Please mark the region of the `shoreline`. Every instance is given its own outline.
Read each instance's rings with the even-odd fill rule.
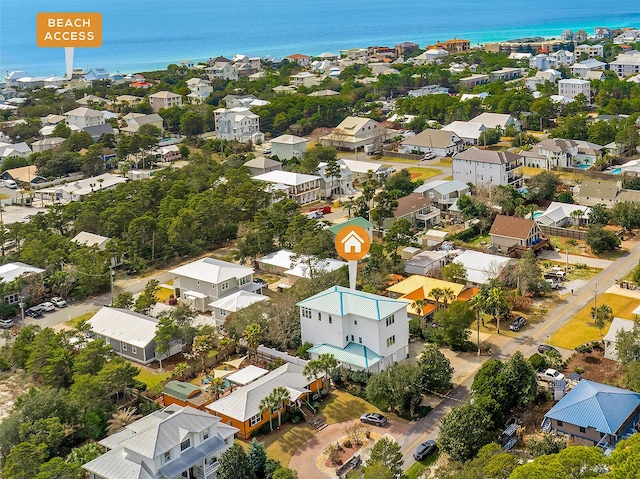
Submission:
[[[111,73],[119,73],[125,75],[166,70],[169,64],[178,64],[182,60],[189,60],[196,64],[206,61],[219,55],[232,58],[234,54],[244,54],[250,57],[258,57],[263,58],[271,56],[281,58],[294,53],[302,53],[313,57],[327,51],[338,54],[340,50],[355,48],[363,48],[374,45],[385,45],[391,47],[396,44],[406,41],[418,43],[422,48],[437,41],[427,41],[424,37],[418,41],[409,39],[401,40],[391,40],[383,36],[381,41],[356,46],[350,45],[341,45],[338,49],[334,48],[336,42],[300,42],[299,47],[279,46],[270,51],[261,51],[261,53],[254,53],[257,49],[239,47],[234,53],[208,54],[204,57],[197,54],[190,56],[188,51],[183,57],[176,59],[152,59],[146,62],[133,61],[121,62],[116,65],[109,61],[100,63],[99,56],[100,48],[93,51],[86,49],[75,49],[74,67],[87,70],[91,68],[104,68]],[[480,48],[489,43],[505,42],[521,38],[539,37],[548,40],[558,39],[565,30],[577,31],[584,30],[589,34],[593,34],[593,28],[604,26],[611,29],[630,28],[640,28],[633,26],[633,22],[629,24],[610,26],[599,23],[593,23],[586,26],[575,26],[568,24],[561,27],[551,26],[547,28],[527,29],[514,30],[511,35],[506,35],[507,31],[474,32],[478,35],[453,35],[441,41],[456,38],[470,40],[472,49]],[[6,72],[17,71],[26,71],[36,76],[64,75],[64,53],[62,49],[51,49],[53,54],[60,58],[60,70],[56,72],[45,72],[26,66],[15,68],[0,66],[0,69]],[[86,52],[93,58],[82,58]],[[319,50],[313,53],[309,50]],[[272,48],[266,45],[266,49]]]

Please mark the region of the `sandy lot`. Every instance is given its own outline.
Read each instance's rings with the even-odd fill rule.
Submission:
[[[0,421],[10,414],[17,397],[27,392],[31,384],[28,378],[21,373],[5,373],[0,376]]]

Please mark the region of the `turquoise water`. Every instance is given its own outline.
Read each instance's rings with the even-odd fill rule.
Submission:
[[[622,172],[621,168],[616,168],[610,171],[611,174],[618,175],[622,173]]]
[[[267,2],[260,0],[217,2],[198,0],[179,2],[164,0],[81,0],[0,0],[0,71],[24,70],[34,75],[62,74],[64,70],[64,53],[62,49],[44,49],[35,46],[35,17],[39,11],[95,11],[103,14],[103,44],[101,48],[75,50],[75,67],[104,67],[111,71],[130,72],[161,68],[184,59],[203,61],[210,57],[240,53],[252,56],[272,55],[281,57],[297,52],[314,55],[329,51],[374,45],[394,45],[403,41],[413,41],[422,45],[454,37],[470,39],[473,44],[534,35],[559,36],[563,30],[584,28],[591,34],[596,26],[640,26],[640,3],[636,0],[620,0],[604,4],[600,1],[592,0],[558,2],[554,0],[523,1],[517,0],[471,1],[430,3],[416,0],[389,1],[385,0],[274,0]]]
[[[589,168],[590,166],[591,165],[581,164],[580,165],[576,165],[576,169],[577,168],[585,170]]]
[[[543,215],[545,213],[541,211],[537,211],[533,213],[533,219],[535,219]]]

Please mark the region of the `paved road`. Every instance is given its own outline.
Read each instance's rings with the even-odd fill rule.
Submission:
[[[631,249],[629,254],[610,264],[593,278],[576,291],[574,296],[569,296],[560,304],[548,312],[545,317],[545,321],[527,328],[522,335],[510,341],[493,354],[493,358],[508,359],[517,351],[521,351],[526,358],[537,351],[537,346],[547,341],[550,336],[578,313],[585,306],[594,299],[596,285],[599,295],[615,284],[618,279],[623,277],[635,267],[640,259],[640,243]],[[409,431],[398,440],[403,452],[405,471],[413,464],[412,452],[419,443],[428,439],[437,440],[440,421],[452,408],[467,400],[475,372],[449,394],[449,398],[444,400],[425,417],[416,422]]]

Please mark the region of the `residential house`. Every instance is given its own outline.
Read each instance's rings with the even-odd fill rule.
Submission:
[[[367,175],[371,174],[378,180],[385,178],[391,174],[391,170],[387,167],[379,163],[370,162],[361,160],[351,160],[342,158],[337,161],[339,165],[347,167],[352,173],[354,180],[361,180],[367,177]]]
[[[314,346],[308,350],[312,360],[325,353],[333,354],[339,363],[347,369],[378,372],[397,362],[404,360],[408,356],[409,329],[406,302],[338,286],[334,286],[318,294],[299,302],[302,342],[311,342]]]
[[[322,60],[336,60],[338,59],[338,55],[334,54],[331,52],[324,52],[317,56],[317,58],[319,58]]]
[[[587,165],[593,165],[597,159],[599,159],[603,154],[604,147],[600,145],[583,140],[575,140],[578,146],[577,160],[581,163]]]
[[[599,71],[588,71],[583,78],[584,80],[593,81],[591,80],[603,81],[606,77],[603,71],[597,70]]]
[[[0,266],[0,281],[3,285],[4,302],[11,305],[16,305],[20,303],[22,297],[28,297],[29,293],[26,287],[18,288],[16,284],[12,286],[6,285],[20,279],[35,278],[43,285],[43,280],[42,276],[46,270],[20,262],[11,262]]]
[[[227,108],[249,108],[268,105],[270,103],[267,101],[258,99],[252,94],[247,95],[227,95],[222,98]]]
[[[111,479],[136,478],[141,479],[182,477],[192,479],[215,479],[220,457],[233,445],[234,435],[239,429],[224,423],[221,419],[206,412],[189,407],[180,407],[174,404],[125,426],[123,430],[102,440],[100,444],[107,448],[108,452],[82,466],[88,473],[89,479]]]
[[[485,185],[489,186],[500,185],[511,185],[519,189],[523,183],[522,171],[523,161],[523,156],[512,152],[483,150],[474,147],[458,153],[452,158],[453,179],[466,183],[470,182],[476,186]]]
[[[363,218],[359,217],[355,217],[343,222],[331,226],[327,229],[335,235],[337,235],[342,228],[354,225],[363,228],[368,234],[371,242],[373,242],[373,224],[369,221]]]
[[[408,304],[407,310],[409,315],[423,319],[431,318],[436,311],[446,303],[454,301],[465,301],[477,293],[476,289],[469,290],[465,285],[419,275],[413,275],[387,288],[387,292],[391,298],[395,298]],[[428,303],[418,311],[413,304],[417,300],[424,300]],[[450,292],[451,297],[447,299],[442,296],[432,294],[437,290]]]
[[[588,45],[590,44],[583,44],[577,46],[574,51],[576,55],[581,56],[579,55],[586,54],[590,58],[600,57],[604,57],[603,44]]]
[[[327,171],[327,163],[319,163],[317,172],[320,179],[321,196],[324,198],[330,198],[336,195],[351,195],[356,193],[356,190],[353,185],[353,176],[351,170],[345,165],[338,165],[340,169],[340,176],[332,177]]]
[[[136,134],[141,126],[146,125],[153,125],[161,131],[163,131],[163,119],[158,113],[149,114],[133,113],[129,113],[122,118],[126,121],[126,125],[118,130],[126,135],[132,135]]]
[[[272,171],[252,177],[255,180],[268,183],[267,190],[273,194],[280,192],[289,198],[301,205],[312,203],[321,199],[320,177],[316,175],[309,175],[284,171]],[[274,196],[273,200],[275,201],[279,199]]]
[[[335,271],[347,265],[346,262],[329,258],[322,260],[312,256],[297,255],[291,251],[283,249],[266,255],[256,259],[258,270],[283,276],[287,279],[289,284],[293,284],[301,278],[309,279],[314,275],[322,272],[327,273]]]
[[[320,84],[321,81],[319,77],[309,72],[300,72],[290,76],[290,85],[296,88],[303,87],[311,88],[312,87]]]
[[[451,206],[455,205],[462,196],[470,195],[470,188],[468,184],[458,180],[434,180],[426,183],[415,189],[413,193],[420,194],[431,201],[432,205],[444,212],[448,210]]]
[[[177,145],[173,144],[174,145],[161,146],[152,151],[156,157],[161,162],[170,162],[180,160],[181,156],[179,148]]]
[[[572,75],[573,75],[579,78],[584,78],[587,72],[592,71],[600,70],[604,70],[607,64],[594,59],[589,59],[584,61],[573,64],[570,68]]]
[[[542,141],[533,146],[531,150],[523,150],[519,152],[524,158],[524,166],[540,168],[551,170],[556,167],[574,167],[578,162],[577,158],[578,152],[578,145],[575,141],[555,138]]]
[[[451,156],[458,152],[463,150],[464,146],[464,142],[456,133],[447,130],[429,129],[425,129],[419,134],[405,138],[401,143],[406,153],[431,153],[440,157]]]
[[[332,146],[341,149],[355,150],[363,147],[368,144],[382,144],[387,138],[387,133],[385,128],[380,124],[374,120],[362,117],[355,117],[349,116],[342,121],[331,133],[320,138],[321,142],[324,146]]]
[[[435,94],[449,94],[449,88],[438,86],[440,85],[427,85],[414,90],[410,90],[408,93],[408,97],[417,97],[430,95]]]
[[[273,88],[272,89],[273,92],[277,94],[281,94],[283,95],[288,94],[292,94],[297,93],[297,89],[291,86],[285,85],[280,85]]]
[[[630,51],[619,54],[615,60],[609,63],[609,69],[615,72],[621,78],[640,74],[640,53],[636,50],[632,50]]]
[[[515,216],[497,215],[489,232],[492,247],[499,252],[507,253],[514,248],[521,250],[525,250],[542,244],[544,239],[539,227],[535,221],[531,219],[520,218]]]
[[[591,96],[590,83],[588,80],[578,79],[563,79],[558,81],[558,93],[559,95],[567,98],[574,99],[577,95],[582,94],[586,97],[588,105],[591,103]]]
[[[227,296],[225,296],[213,302],[208,305],[212,313],[212,316],[216,324],[219,327],[223,326],[229,314],[234,313],[251,305],[260,302],[269,300],[267,296],[243,290],[240,290]]]
[[[443,49],[452,54],[459,53],[463,53],[470,50],[470,40],[458,39],[454,38],[454,39],[443,42],[438,42],[433,45],[425,47],[425,51],[426,50],[434,48],[439,49]]]
[[[550,58],[552,58],[555,60],[555,64],[554,68],[567,67],[575,63],[576,57],[574,53],[570,51],[566,50],[560,50],[550,54]]]
[[[288,160],[294,157],[300,159],[303,153],[307,150],[308,140],[307,138],[299,137],[294,135],[286,134],[277,137],[271,140],[271,154],[281,160]]]
[[[83,231],[82,231],[70,240],[74,243],[91,248],[94,247],[101,251],[105,250],[109,241],[111,241],[111,238]],[[116,267],[122,265],[123,261],[121,256],[117,255],[111,258],[111,266]]]
[[[464,268],[467,274],[467,286],[472,287],[480,287],[488,282],[492,279],[500,278],[503,272],[513,260],[510,258],[472,250],[466,250],[454,258],[453,262],[461,264]]]
[[[419,55],[413,58],[408,60],[409,61],[413,60],[416,65],[421,65],[434,62],[449,55],[449,52],[445,50],[440,48],[441,49],[428,49]]]
[[[87,127],[83,128],[82,131],[90,134],[94,142],[98,142],[99,138],[106,134],[115,136],[116,132],[110,123],[105,123],[105,124]]]
[[[187,96],[190,102],[196,104],[203,104],[212,92],[213,88],[210,81],[197,78],[192,78],[186,82],[190,92]]]
[[[410,258],[404,261],[406,274],[426,276],[429,272],[441,269],[448,264],[450,255],[449,252],[438,250],[434,251],[427,250],[418,253]]]
[[[519,121],[508,114],[488,113],[482,113],[469,121],[473,123],[481,123],[487,128],[499,128],[504,133],[509,125],[513,127],[518,131],[520,131],[521,125]]]
[[[525,83],[527,87],[530,90],[534,92],[537,91],[537,85],[543,85],[548,82],[553,83],[557,83],[561,78],[561,74],[559,71],[552,69],[547,69],[545,70],[536,72],[536,75],[525,79]]]
[[[6,85],[9,87],[18,87],[19,85],[18,80],[22,78],[29,77],[33,77],[28,72],[22,71],[11,71],[13,72],[8,72],[6,76],[4,77]]]
[[[296,63],[302,67],[306,67],[310,65],[312,58],[312,57],[305,55],[297,53],[284,57],[287,60],[291,62],[295,62]]]
[[[460,78],[459,83],[461,87],[469,88],[472,89],[480,85],[486,84],[490,82],[490,76],[485,74],[473,74],[466,77]]]
[[[499,81],[497,80],[506,81],[516,79],[521,77],[523,73],[523,68],[515,68],[509,67],[507,68],[503,68],[498,70],[492,71],[489,74],[491,81]]]
[[[606,450],[614,447],[617,442],[622,439],[625,434],[632,434],[631,428],[636,428],[640,417],[640,393],[635,392],[583,379],[572,389],[545,415],[542,425],[542,431],[554,431],[571,436],[573,442],[579,445],[598,446]]]
[[[205,405],[209,401],[202,388],[190,383],[175,380],[171,380],[165,385],[162,391],[162,404],[165,406],[175,405],[183,407],[188,406],[192,408],[203,410]]]
[[[127,108],[128,107],[132,108],[137,106],[144,101],[144,97],[135,96],[126,94],[127,95],[120,95],[115,98],[114,104]]]
[[[155,336],[159,320],[154,317],[124,309],[103,307],[93,316],[87,322],[90,328],[90,335],[97,339],[101,339],[112,348],[115,353],[135,362],[146,364],[164,359],[182,351],[183,344],[178,341],[172,341],[168,353],[161,353],[156,350]]]
[[[628,332],[633,331],[635,322],[631,320],[623,319],[618,317],[614,317],[606,335],[603,337],[604,349],[604,357],[618,362],[618,351],[617,346],[618,332],[623,331]]]
[[[314,97],[322,97],[335,96],[339,95],[339,92],[332,90],[319,90],[308,94],[307,96]]]
[[[412,225],[428,228],[441,223],[440,213],[442,212],[431,204],[431,200],[417,193],[412,194],[402,197],[397,200],[398,204],[397,208],[394,210],[393,217],[384,219],[382,223],[382,229],[387,230],[398,220],[402,218],[409,220]]]
[[[259,156],[255,158],[244,163],[244,166],[248,168],[254,176],[260,175],[272,171],[278,171],[282,170],[282,163],[273,159],[262,156]]]
[[[236,140],[243,143],[251,142],[255,144],[260,143],[264,140],[264,134],[260,132],[259,117],[247,108],[242,108],[238,107],[229,109],[219,108],[214,111],[215,119],[215,133],[217,138],[232,140]]]
[[[38,189],[36,193],[42,201],[47,200],[54,202],[82,201],[85,197],[98,191],[104,191],[115,188],[119,184],[129,181],[124,176],[106,173],[100,175],[60,184]]]
[[[614,38],[614,44],[624,44],[633,43],[640,40],[640,30],[631,28],[623,29],[622,33],[621,33]]]
[[[84,80],[91,83],[102,80],[109,79],[110,75],[108,71],[104,68],[100,67],[98,68],[94,68],[90,69],[86,72],[82,78]]]
[[[209,80],[221,79],[234,81],[238,80],[239,76],[237,68],[229,61],[220,61],[216,62],[210,66],[205,68],[205,71],[207,75]]]
[[[37,169],[36,165],[29,165],[27,166],[9,169],[4,171],[0,176],[3,180],[12,180],[21,186],[31,186],[35,183],[40,183],[46,180],[42,177],[37,175]]]
[[[464,144],[473,145],[478,145],[481,136],[487,129],[482,123],[461,121],[455,121],[442,127],[441,131],[448,131],[454,133],[462,140]]]
[[[77,100],[76,99],[76,103],[84,107],[103,106],[110,106],[113,102],[109,100],[95,95],[90,94],[86,94],[81,98]]]
[[[105,124],[104,112],[95,110],[85,107],[80,107],[63,114],[67,126],[75,126],[80,129]]]
[[[556,66],[556,62],[555,59],[546,54],[541,53],[533,56],[529,59],[529,67],[534,68],[538,70],[547,70]]]
[[[240,265],[212,258],[204,258],[168,271],[172,276],[175,296],[199,311],[206,311],[211,310],[210,304],[221,298],[226,297],[241,290],[252,292],[261,289],[260,285],[253,284],[253,277],[254,269]]]
[[[606,27],[596,27],[594,30],[594,38],[601,40],[604,39],[609,39],[613,38],[613,33],[611,29]]]
[[[168,91],[162,91],[149,95],[149,100],[152,110],[156,113],[161,109],[166,109],[175,106],[181,107],[183,105],[183,101],[182,96]]]
[[[56,137],[46,138],[41,140],[37,140],[32,143],[31,147],[34,153],[40,153],[44,151],[55,149],[63,144],[65,140],[64,138]]]
[[[557,202],[552,202],[543,213],[536,217],[535,220],[539,226],[563,227],[576,225],[587,226],[589,221],[590,208],[586,206]],[[579,217],[575,211],[579,211],[581,213]]]
[[[394,48],[395,52],[395,56],[399,58],[410,56],[414,51],[419,50],[419,45],[413,42],[401,42],[403,43],[396,44]]]
[[[616,181],[598,180],[585,178],[581,184],[577,196],[576,194],[578,204],[586,206],[593,206],[597,204],[602,204],[609,207],[613,207],[617,202],[617,197],[622,188],[621,183]]]
[[[9,158],[14,157],[27,158],[32,152],[31,148],[24,142],[14,143],[10,143],[0,142],[0,161]]]
[[[254,432],[271,420],[276,421],[278,416],[285,411],[288,403],[296,403],[301,405],[308,400],[308,395],[316,392],[322,388],[322,378],[308,378],[304,373],[304,366],[290,363],[286,363],[253,382],[236,389],[230,394],[207,405],[206,410],[224,423],[231,425],[241,439],[250,439]],[[289,402],[272,411],[263,411],[260,407],[262,400],[273,392],[276,387],[285,388],[289,393]]]

